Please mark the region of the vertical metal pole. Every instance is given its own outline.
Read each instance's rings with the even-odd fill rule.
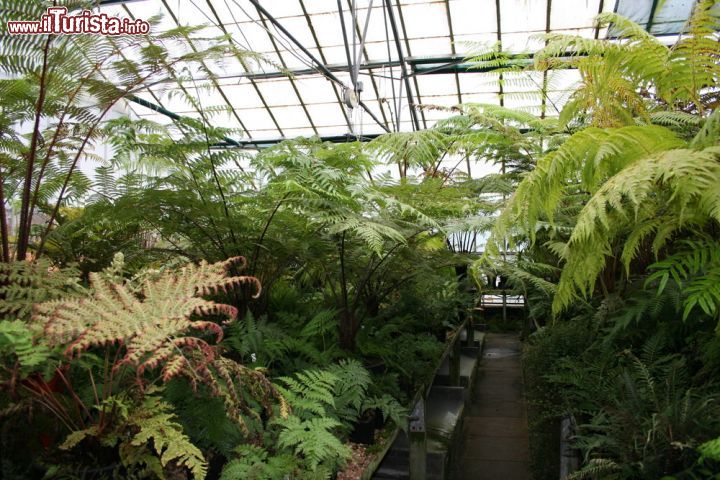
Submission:
[[[472,312],[469,312],[467,315],[468,318],[466,324],[466,338],[465,347],[474,347],[474,318]]]
[[[507,297],[506,290],[502,289],[502,318],[504,325],[507,321]]]
[[[415,130],[420,130],[420,127],[412,93],[404,55],[402,49],[399,33],[395,17],[393,12],[393,8],[391,0],[385,0],[387,14],[390,21],[391,27],[395,41],[397,51],[403,78],[405,85],[408,102],[412,121]]]
[[[460,361],[461,343],[459,338],[455,338],[452,348],[450,352],[449,365],[449,380],[451,386],[460,386]]]
[[[426,480],[427,474],[427,436],[425,418],[425,399],[423,394],[418,400],[409,418],[408,439],[409,437],[409,472],[411,480]]]
[[[573,418],[569,415],[563,415],[561,422],[560,460],[560,479],[563,479],[579,469],[579,463],[578,452],[572,448],[570,443],[574,434]]]

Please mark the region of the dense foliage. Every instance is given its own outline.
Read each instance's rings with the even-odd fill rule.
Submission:
[[[533,301],[531,313],[543,327],[530,336],[525,357],[529,395],[535,406],[535,438],[540,442],[557,442],[552,425],[560,415],[571,415],[576,424],[575,446],[581,453],[583,468],[571,478],[714,478],[718,471],[717,441],[720,386],[717,382],[720,308],[717,253],[720,230],[720,158],[717,104],[720,50],[717,40],[719,11],[715,2],[699,2],[683,36],[669,48],[640,27],[616,15],[601,15],[600,22],[611,23],[622,41],[586,39],[564,35],[547,37],[547,47],[535,56],[536,66],[570,64],[580,70],[583,82],[560,114],[560,125],[570,134],[561,144],[549,149],[519,184],[494,229],[493,250],[499,251],[506,240],[522,248],[521,260],[501,268]],[[535,466],[537,478],[556,478],[556,470],[542,456],[554,451],[536,444]],[[500,259],[493,254],[478,265],[481,271]],[[567,57],[568,50],[582,55]]]

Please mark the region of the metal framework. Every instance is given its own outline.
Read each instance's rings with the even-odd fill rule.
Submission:
[[[570,31],[593,39],[613,34],[596,26],[591,19],[605,11],[614,11],[633,18],[657,36],[672,35],[690,14],[689,2],[627,0],[575,2],[564,0],[344,0],[330,1],[288,0],[277,2],[259,0],[98,0],[99,8],[141,19],[160,10],[176,25],[206,24],[218,29],[234,43],[252,49],[251,43],[269,45],[263,52],[283,69],[255,70],[241,58],[235,59],[240,65],[230,73],[220,72],[211,78],[198,75],[193,81],[211,85],[244,138],[226,140],[216,147],[262,148],[299,135],[315,135],[326,141],[367,140],[382,132],[416,130],[430,127],[439,114],[422,107],[428,105],[450,106],[464,102],[494,103],[514,108],[528,108],[544,117],[564,91],[552,91],[548,72],[543,72],[538,104],[522,105],[523,91],[515,91],[502,72],[492,81],[482,76],[498,69],[491,61],[483,68],[468,64],[466,42],[496,42],[505,50],[517,53],[510,61],[520,67],[533,63],[532,34]],[[170,78],[159,91],[152,88],[127,99],[135,104],[133,111],[142,116],[172,121],[186,115],[201,115],[207,107],[198,94],[196,110],[175,106],[162,96],[167,89],[187,89]],[[348,90],[360,95],[356,110],[350,110],[343,101]],[[285,93],[281,102],[261,86],[268,81]],[[265,110],[271,122],[258,129],[255,108]],[[259,108],[238,105],[252,96]],[[358,77],[362,76],[365,87],[361,92]],[[568,72],[569,84],[575,76]],[[320,87],[317,79],[327,79]],[[565,12],[571,6],[578,11]],[[294,115],[290,123],[287,111]]]

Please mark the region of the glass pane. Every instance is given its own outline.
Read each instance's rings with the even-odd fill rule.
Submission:
[[[501,0],[500,5],[501,29],[502,33],[523,32],[540,32],[545,30],[547,6],[546,0]],[[576,0],[576,4],[585,4],[580,0]]]
[[[495,73],[464,73],[459,76],[461,91],[464,95],[467,93],[482,93],[499,92],[499,74]]]
[[[450,0],[450,9],[454,35],[472,34],[496,32],[497,28],[495,0]]]
[[[257,81],[256,83],[266,102],[269,106],[288,105],[294,105],[299,103],[298,98],[289,80],[275,80],[271,81]]]
[[[244,83],[242,84],[223,87],[223,90],[233,106],[237,109],[247,109],[264,108],[262,103],[253,86],[248,83]]]
[[[337,102],[337,98],[333,92],[332,83],[324,77],[298,77],[295,82],[303,100],[306,104],[307,103]]]
[[[301,106],[292,106],[288,107],[276,107],[270,108],[283,131],[290,128],[299,128],[309,126],[309,121],[307,116]]]
[[[445,36],[449,35],[446,11],[443,2],[437,3],[426,3],[402,6],[401,10],[408,38],[421,38]]]
[[[256,108],[258,109],[248,109],[239,113],[239,115],[245,125],[249,128],[251,132],[258,131],[264,129],[273,129],[275,125],[268,112],[264,109]]]
[[[659,34],[678,33],[683,31],[687,19],[691,16],[692,10],[696,2],[691,0],[666,0],[656,12],[654,17],[651,32],[655,34]]]
[[[562,29],[569,29],[587,27],[594,27],[594,20],[597,15],[600,4],[599,0],[582,2],[577,0],[552,0],[551,7],[551,30]]]

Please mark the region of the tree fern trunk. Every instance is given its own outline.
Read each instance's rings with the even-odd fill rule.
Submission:
[[[40,134],[40,121],[47,91],[46,81],[48,66],[48,57],[52,36],[49,35],[45,44],[43,55],[43,62],[39,82],[39,92],[36,106],[34,126],[27,158],[26,171],[23,186],[17,241],[16,256],[17,260],[21,261],[25,259],[29,241],[32,219],[28,215],[30,206],[31,188],[34,170],[34,165],[37,152],[37,147]]]
[[[9,238],[9,234],[5,206],[4,182],[4,178],[0,170],[0,231],[2,254],[2,260],[7,263],[10,261]]]
[[[354,313],[348,309],[343,309],[340,314],[339,333],[339,343],[341,348],[346,351],[354,351],[355,347],[355,341],[358,331],[359,323]]]

